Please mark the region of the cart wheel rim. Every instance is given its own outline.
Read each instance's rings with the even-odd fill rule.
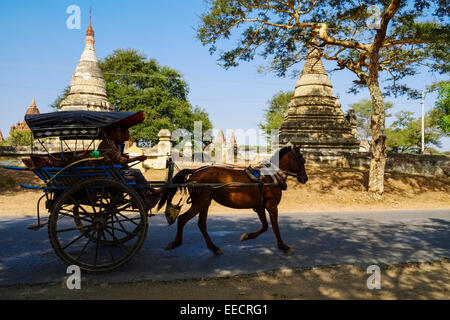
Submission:
[[[141,198],[135,190],[119,181],[103,178],[97,178],[80,182],[64,192],[55,205],[49,219],[49,236],[53,247],[58,256],[67,263],[77,265],[85,271],[97,272],[113,270],[125,264],[135,255],[142,245],[145,239],[148,227],[146,210]]]

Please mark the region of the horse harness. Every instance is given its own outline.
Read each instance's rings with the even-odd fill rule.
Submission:
[[[258,184],[259,194],[260,199],[259,200],[260,205],[259,206],[260,213],[264,208],[264,183],[265,177],[271,177],[273,185],[279,185],[282,190],[287,190],[287,185],[285,180],[281,175],[282,170],[273,165],[272,163],[264,163],[257,167],[252,167],[250,166],[244,169],[246,173],[250,179]],[[264,169],[271,168],[276,167],[273,173],[267,175],[263,174]]]
[[[264,187],[265,183],[264,181],[265,177],[271,177],[273,185],[279,185],[282,190],[287,190],[287,186],[286,181],[288,176],[297,177],[297,174],[287,170],[283,170],[276,166],[276,165],[269,161],[270,162],[263,162],[259,167],[253,167],[249,166],[245,168],[239,168],[244,170],[251,181],[256,182],[258,186],[260,198],[260,204],[259,209],[261,212],[264,208]],[[304,164],[305,160],[299,158],[295,151],[293,152],[296,159],[300,164]],[[194,171],[197,172],[207,168],[212,166],[205,166]],[[270,168],[272,172],[269,174],[264,174],[264,169],[269,170]],[[224,187],[232,185],[231,183],[215,187],[215,188]],[[239,169],[234,166],[223,166],[228,167]],[[283,178],[282,174],[287,175]]]

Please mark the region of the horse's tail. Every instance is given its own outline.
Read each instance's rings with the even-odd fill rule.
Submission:
[[[159,201],[157,210],[160,210],[166,203],[170,205],[172,200],[176,193],[178,189],[182,190],[183,186],[179,186],[176,188],[164,188],[163,191],[160,201]],[[188,178],[188,176],[195,172],[195,170],[189,169],[184,169],[180,171],[173,177],[172,182],[176,184],[181,184],[185,183]]]

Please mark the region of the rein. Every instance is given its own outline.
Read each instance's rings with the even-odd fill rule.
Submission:
[[[225,164],[221,164],[217,165],[218,164],[212,164],[195,169],[192,173],[193,174],[208,168],[213,167],[219,167],[231,169],[245,169],[245,167],[234,165]],[[282,173],[286,175],[286,177],[281,176],[286,183],[286,181],[288,176],[291,176],[297,178],[298,174],[299,173],[295,173],[288,170],[283,170],[274,164],[270,161],[271,165],[276,167],[277,171],[281,171]],[[291,147],[291,152],[293,152],[295,158],[300,164],[302,161],[293,149]],[[220,186],[219,187],[219,188],[225,186],[232,185],[235,183],[231,183]]]
[[[286,177],[287,176],[297,177],[297,174],[290,171],[287,171],[280,169],[285,175],[286,173]]]
[[[300,159],[297,153],[291,147],[291,151],[293,152],[295,158],[299,164],[303,163],[304,165],[305,161],[304,159]],[[296,177],[299,175],[296,173],[292,173],[294,172],[282,170],[286,175],[286,179],[288,175],[289,176]]]

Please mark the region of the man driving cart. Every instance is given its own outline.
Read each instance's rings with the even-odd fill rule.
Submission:
[[[120,126],[117,123],[104,129],[103,130],[103,138],[101,143],[99,144],[98,149],[101,155],[105,157],[113,163],[122,165],[123,169],[121,171],[125,179],[134,181],[139,188],[139,189],[149,209],[153,208],[160,199],[161,189],[155,189],[151,187],[139,169],[128,168],[128,164],[133,162],[146,160],[147,156],[143,155],[131,158],[128,154],[123,153],[121,147],[125,142],[129,140],[129,134],[128,127]]]

